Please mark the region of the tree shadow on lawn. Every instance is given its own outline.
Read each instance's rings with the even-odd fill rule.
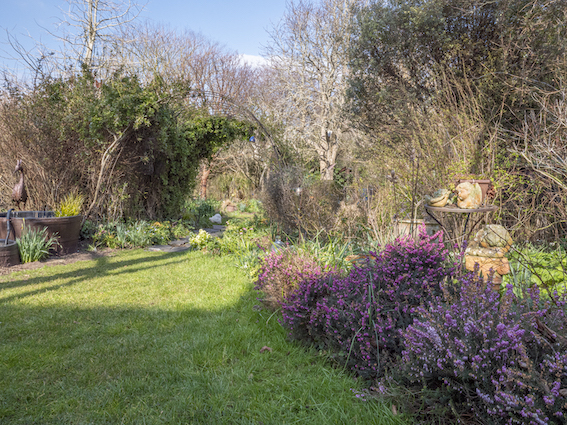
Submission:
[[[0,418],[2,423],[198,423],[209,424],[288,423],[297,421],[304,423],[402,423],[398,420],[380,419],[375,407],[354,401],[350,388],[354,382],[299,346],[288,342],[285,332],[267,312],[255,310],[256,296],[245,282],[237,282],[244,290],[230,302],[214,311],[186,306],[181,308],[167,304],[146,308],[112,307],[76,308],[73,303],[29,306],[25,301],[0,305]],[[114,271],[130,261],[116,262]]]
[[[85,267],[69,271],[53,274],[50,273],[46,276],[40,276],[29,278],[21,272],[14,277],[9,275],[3,280],[11,280],[4,283],[0,282],[0,291],[8,289],[13,289],[25,286],[40,286],[54,281],[65,280],[69,280],[67,282],[53,285],[47,287],[43,286],[38,289],[15,295],[0,298],[0,303],[6,303],[14,300],[31,296],[44,292],[56,290],[65,287],[71,286],[88,279],[98,278],[106,276],[115,276],[123,274],[130,274],[145,270],[153,269],[187,261],[187,253],[183,252],[177,252],[173,253],[151,253],[141,258],[117,261],[112,261],[112,257],[101,256],[95,260],[87,261],[79,263]]]

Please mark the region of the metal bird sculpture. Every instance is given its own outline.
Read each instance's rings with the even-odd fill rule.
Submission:
[[[16,204],[19,210],[20,208],[20,203],[23,203],[24,209],[28,197],[25,186],[23,165],[21,160],[18,160],[15,168],[14,173],[20,172],[20,178],[18,182],[14,187],[12,193],[12,199]]]

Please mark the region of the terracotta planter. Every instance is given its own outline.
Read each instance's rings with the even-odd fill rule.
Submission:
[[[0,239],[0,267],[5,267],[20,264],[19,251],[16,242],[12,240],[8,240],[6,245],[5,239]]]
[[[31,229],[40,230],[46,227],[48,236],[57,235],[59,244],[52,247],[52,250],[58,254],[68,254],[76,252],[78,245],[82,220],[82,215],[63,217],[55,217],[54,211],[17,211],[11,213],[10,222],[11,229],[9,237],[15,239],[20,238],[25,224],[25,229]],[[0,213],[0,238],[6,238],[7,226],[6,213]]]

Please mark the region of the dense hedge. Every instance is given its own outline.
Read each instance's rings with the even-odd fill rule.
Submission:
[[[45,205],[53,208],[66,193],[76,190],[85,195],[88,205],[92,204],[91,215],[114,219],[121,217],[179,217],[184,202],[194,188],[200,160],[209,157],[218,146],[246,136],[248,124],[198,111],[187,102],[189,91],[185,87],[168,85],[158,78],[144,86],[136,77],[118,74],[102,82],[96,81],[88,71],[68,79],[49,79],[42,82],[31,92],[5,91],[0,109],[1,127],[0,144],[3,154],[0,165],[2,175],[10,175],[17,158],[23,158],[28,178],[28,191],[32,208],[43,209]]]

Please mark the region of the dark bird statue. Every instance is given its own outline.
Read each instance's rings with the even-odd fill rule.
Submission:
[[[23,165],[21,160],[18,160],[15,169],[14,173],[21,172],[19,181],[14,187],[12,193],[12,199],[16,204],[19,210],[20,208],[20,203],[24,203],[23,204],[24,209],[28,197],[25,186],[24,173]]]

